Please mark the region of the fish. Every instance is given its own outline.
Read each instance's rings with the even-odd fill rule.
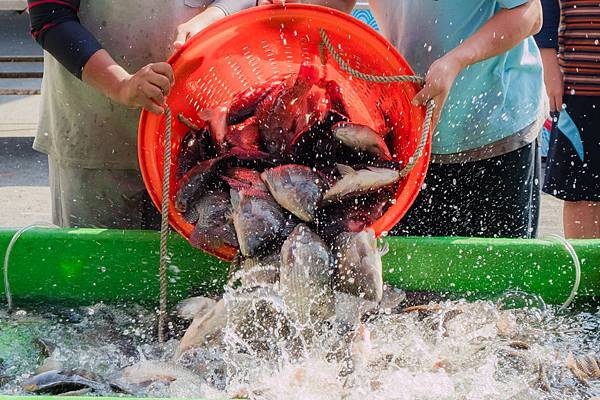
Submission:
[[[239,167],[230,167],[221,178],[228,183],[234,189],[251,188],[265,192],[268,192],[268,188],[264,183],[261,177],[261,172],[249,168]]]
[[[215,299],[199,296],[197,297],[192,297],[182,301],[176,306],[177,314],[180,318],[188,320],[193,320],[196,316],[203,315],[209,311],[216,303]]]
[[[313,86],[306,98],[305,103],[301,103],[298,108],[303,111],[297,114],[293,129],[288,131],[284,131],[284,142],[286,152],[301,139],[301,137],[311,130],[315,124],[323,122],[328,115],[331,107],[329,99],[323,89]]]
[[[323,203],[328,203],[350,197],[354,197],[358,195],[373,192],[391,185],[400,180],[400,174],[397,170],[383,168],[371,167],[359,170],[355,170],[351,167],[341,164],[337,164],[337,167],[342,176],[330,189],[326,191],[323,197]]]
[[[328,97],[331,103],[331,109],[336,112],[347,117],[349,115],[348,108],[344,99],[341,87],[336,81],[332,80],[327,80],[323,82],[322,81],[321,86],[324,87]]]
[[[237,282],[244,288],[269,287],[273,286],[279,281],[280,259],[279,253],[275,253],[268,256],[262,257],[248,258],[240,262],[239,270],[234,275],[232,281]]]
[[[335,314],[335,303],[332,285],[332,278],[334,270],[333,256],[328,246],[305,224],[298,224],[281,247],[281,262],[279,282],[279,291],[288,309],[296,316],[296,320],[303,326],[312,325],[312,326],[330,318]]]
[[[259,104],[271,91],[279,87],[283,82],[283,80],[273,80],[262,85],[254,87],[237,95],[232,101],[229,107],[228,120],[228,125],[238,125],[254,115]]]
[[[286,140],[294,138],[298,132],[304,129],[304,125],[297,126],[299,120],[307,116],[307,98],[313,86],[318,80],[320,72],[317,67],[308,63],[303,63],[293,84],[288,79],[263,99],[257,108],[256,115],[264,147],[268,152],[273,154],[283,152],[289,144]]]
[[[335,112],[329,111],[323,120],[316,123],[305,133],[299,136],[296,141],[292,144],[290,151],[290,157],[293,162],[309,166],[315,168],[320,171],[335,166],[336,159],[347,160],[346,156],[340,153],[340,147],[339,142],[335,139],[331,133],[331,129],[334,124],[346,120],[344,116]]]
[[[309,222],[313,221],[318,205],[322,199],[325,188],[323,180],[318,174],[308,167],[301,165],[288,164],[265,170],[261,175],[262,180],[266,185],[274,199],[284,208],[305,222]]]
[[[238,146],[234,146],[227,152],[227,157],[233,157],[239,160],[246,161],[251,161],[264,160],[270,157],[270,154],[259,150],[254,148],[246,148]]]
[[[213,339],[219,338],[227,323],[227,312],[225,303],[223,299],[217,302],[203,314],[197,313],[181,340],[175,355],[176,360],[186,351],[204,345]]]
[[[48,371],[38,374],[31,377],[22,382],[21,386],[25,391],[38,394],[47,394],[58,395],[85,389],[91,389],[96,392],[112,392],[111,385],[98,376],[87,371],[78,369],[61,371],[57,370]]]
[[[376,193],[343,201],[340,203],[331,204],[326,207],[320,208],[315,219],[318,234],[328,241],[333,239],[342,232],[352,232],[356,233],[361,231],[372,225],[376,221],[383,216],[387,207],[390,203],[389,199],[392,193],[386,192],[380,193]]]
[[[334,137],[339,140],[345,145],[357,151],[367,152],[368,153],[379,157],[383,160],[388,161],[392,161],[392,156],[387,146],[383,137],[369,127],[365,125],[347,122],[340,122],[333,127],[332,130]]]
[[[203,130],[198,132],[190,131],[185,135],[180,145],[179,151],[177,159],[178,163],[176,174],[177,179],[179,179],[183,176],[193,167],[208,157],[215,156],[208,149],[205,142],[206,139],[209,135],[208,131]]]
[[[216,192],[206,194],[199,199],[194,205],[198,218],[194,229],[189,239],[190,244],[194,247],[202,249],[211,249],[216,250],[225,245],[236,247],[238,246],[237,238],[233,224],[230,218],[231,212],[230,195],[226,192]]]
[[[191,371],[185,368],[170,362],[145,360],[123,369],[121,373],[121,377],[124,382],[130,385],[148,385],[154,382],[164,382],[171,385],[175,383],[183,383],[197,387],[201,387],[202,379]]]
[[[178,189],[175,198],[175,206],[176,210],[182,213],[185,213],[193,202],[206,190],[208,184],[216,174],[218,164],[226,158],[223,156],[204,161],[196,165],[181,178],[178,183]]]
[[[241,254],[245,257],[253,257],[257,255],[264,249],[281,239],[281,235],[286,227],[287,222],[287,218],[284,211],[277,203],[270,194],[255,189],[247,188],[240,190],[232,188],[230,192],[231,193],[232,215],[233,223],[237,237]]]
[[[229,130],[227,122],[228,116],[228,107],[217,107],[215,108],[202,110],[198,112],[198,117],[208,123],[210,135],[213,143],[219,154],[223,154],[227,148],[225,139]]]
[[[344,232],[337,237],[333,248],[336,255],[334,283],[334,289],[340,292],[348,294],[373,302],[378,303],[382,300],[383,292],[382,263],[381,256],[387,252],[387,245],[380,250],[377,246],[377,240],[373,229],[368,229],[357,233]]]
[[[243,148],[244,149],[259,150],[260,134],[256,117],[251,117],[242,123],[230,127],[225,139],[231,146]]]

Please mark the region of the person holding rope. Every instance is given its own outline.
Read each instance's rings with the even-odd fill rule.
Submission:
[[[134,229],[158,229],[161,219],[151,204],[138,169],[137,152],[137,126],[141,107],[153,113],[162,113],[173,82],[173,72],[169,64],[161,61],[192,36],[214,21],[234,12],[257,5],[255,0],[126,0],[28,0],[32,35],[45,51],[41,115],[34,149],[48,154],[53,222],[61,227],[88,227]]]
[[[426,84],[414,100],[414,104],[424,104],[432,99],[435,103],[432,161],[424,187],[414,205],[393,233],[399,235],[436,236],[532,237],[536,235],[539,211],[540,159],[537,140],[545,115],[542,68],[540,54],[532,36],[542,28],[541,0],[371,0],[370,5],[384,36],[400,50],[417,74],[426,77]],[[315,0],[300,2],[324,5],[350,12],[355,4],[355,0]],[[286,4],[284,0],[260,0],[258,4]]]

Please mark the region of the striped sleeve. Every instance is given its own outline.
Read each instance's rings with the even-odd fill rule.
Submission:
[[[78,16],[80,0],[28,0],[28,5],[31,28],[31,34],[42,47],[51,54],[70,72],[81,79],[84,66],[92,55],[102,48],[96,38],[86,29],[81,25]]]
[[[551,48],[558,49],[558,36],[560,21],[560,5],[559,0],[541,0],[543,9],[543,25],[541,30],[535,37],[536,42],[540,48]]]

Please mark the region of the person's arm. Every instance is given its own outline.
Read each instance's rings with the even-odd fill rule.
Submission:
[[[544,19],[542,30],[534,37],[540,49],[544,68],[544,79],[547,93],[550,105],[550,111],[556,112],[560,112],[562,108],[564,91],[564,81],[562,71],[558,61],[558,34],[560,22],[560,5],[559,0],[542,0]]]
[[[276,4],[285,5],[285,3],[302,3],[318,5],[325,6],[337,9],[344,12],[350,13],[353,9],[355,5],[356,1],[354,0],[259,0],[257,5]]]
[[[478,31],[457,47],[432,64],[427,74],[425,87],[417,95],[414,100],[414,104],[421,105],[430,100],[434,101],[436,105],[436,111],[434,115],[434,127],[437,122],[441,111],[456,78],[463,69],[473,64],[501,54],[513,48],[528,37],[535,34],[542,28],[542,12],[540,0],[498,0],[504,8],[498,12]]]
[[[165,63],[150,64],[132,75],[119,66],[91,33],[81,25],[78,16],[79,0],[28,0],[28,4],[32,35],[41,46],[61,63],[69,72],[119,103],[133,107],[143,107],[152,112],[163,113],[164,96],[168,94],[173,81],[172,67]]]

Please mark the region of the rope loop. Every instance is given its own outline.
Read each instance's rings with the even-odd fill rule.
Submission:
[[[379,83],[400,83],[404,82],[413,83],[423,86],[425,83],[425,79],[419,76],[409,75],[383,76],[364,73],[353,68],[348,64],[334,47],[329,38],[325,29],[320,30],[321,41],[319,45],[320,57],[322,64],[325,65],[327,61],[326,50],[338,64],[340,68],[356,78],[370,82]],[[422,155],[427,142],[432,122],[433,113],[435,108],[435,102],[431,100],[427,102],[426,115],[419,144],[410,158],[408,164],[401,170],[401,176],[404,177],[410,173],[418,162]]]

